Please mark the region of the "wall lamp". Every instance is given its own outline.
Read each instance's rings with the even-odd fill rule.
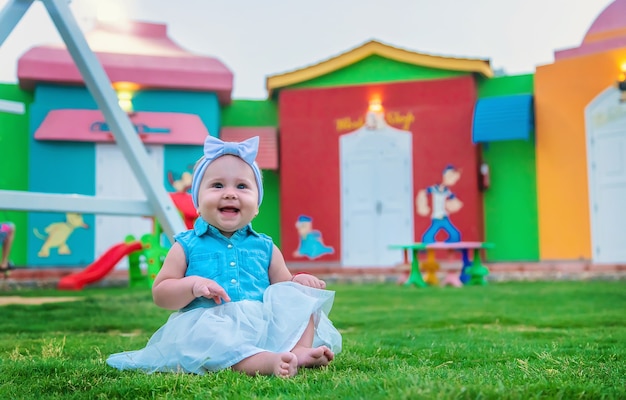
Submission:
[[[626,63],[623,63],[621,67],[621,71],[617,84],[617,88],[619,89],[620,93],[620,103],[626,102]]]
[[[378,98],[372,98],[369,103],[368,110],[368,111],[378,113],[382,112],[383,110],[382,104],[380,99]]]
[[[139,89],[139,85],[129,82],[114,82],[113,87],[116,92],[120,108],[128,114],[131,115],[134,113],[133,103],[132,101],[136,91]]]
[[[369,129],[374,129],[374,130],[383,128],[385,126],[384,111],[380,98],[375,97],[370,99],[368,109],[366,116],[365,126]]]

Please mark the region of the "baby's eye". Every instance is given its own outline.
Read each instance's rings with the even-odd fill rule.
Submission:
[[[247,185],[243,183],[241,183],[237,185],[238,190],[239,189],[243,189],[247,188]]]
[[[212,184],[211,187],[216,188],[223,188],[223,184],[219,182],[216,182]]]

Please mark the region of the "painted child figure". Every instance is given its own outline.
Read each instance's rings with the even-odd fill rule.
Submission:
[[[334,299],[334,292],[325,290],[325,282],[309,274],[291,275],[280,251],[268,236],[255,232],[249,224],[257,214],[263,195],[261,174],[254,160],[258,150],[258,137],[239,143],[224,142],[209,135],[204,144],[204,155],[195,166],[192,187],[192,198],[200,216],[191,230],[178,234],[153,285],[153,299],[158,306],[176,311],[152,337],[144,349],[114,354],[107,359],[108,364],[119,369],[138,369],[150,372],[180,371],[200,374],[229,368],[252,375],[295,376],[299,367],[322,367],[328,365],[341,349],[341,336],[327,317]]]

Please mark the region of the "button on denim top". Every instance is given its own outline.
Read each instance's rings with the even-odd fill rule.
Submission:
[[[249,225],[237,231],[229,238],[221,234],[219,230],[205,222],[201,217],[195,221],[194,229],[176,235],[175,239],[182,247],[186,256],[187,264],[186,276],[201,276],[215,281],[224,288],[233,302],[244,300],[255,300],[262,301],[264,291],[270,285],[268,272],[273,248],[273,241],[269,236],[255,232]],[[214,300],[200,297],[195,299],[180,311],[185,311],[200,307],[213,307],[217,305]]]

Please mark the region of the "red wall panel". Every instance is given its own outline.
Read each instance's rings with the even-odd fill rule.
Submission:
[[[314,229],[322,231],[324,244],[334,247],[336,253],[319,258],[326,261],[339,261],[341,257],[339,142],[339,136],[350,132],[362,126],[370,100],[378,99],[384,107],[387,123],[396,128],[412,131],[413,137],[413,178],[414,198],[419,190],[440,182],[443,168],[449,163],[462,170],[461,180],[451,189],[465,205],[460,211],[450,217],[453,223],[462,233],[462,240],[482,240],[483,232],[482,204],[477,184],[478,149],[471,141],[471,130],[473,110],[476,99],[476,91],[473,77],[467,77],[414,82],[368,85],[337,88],[283,90],[279,98],[281,205],[281,233],[283,253],[288,261],[296,260],[292,254],[297,249],[299,241],[295,225],[298,216],[304,214],[313,217]],[[414,214],[415,240],[419,242],[431,219]]]

